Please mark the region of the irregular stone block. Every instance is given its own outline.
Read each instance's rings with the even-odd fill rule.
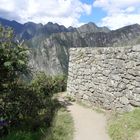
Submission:
[[[131,100],[129,101],[131,105],[136,107],[140,107],[140,102],[134,101],[135,100]]]
[[[132,50],[136,52],[140,52],[140,45],[135,45],[137,46],[133,46],[132,49]]]
[[[118,91],[120,91],[120,92],[125,89],[126,89],[126,84],[122,82],[118,85],[117,89],[118,87]]]
[[[129,100],[125,97],[121,97],[120,100],[121,103],[125,105],[128,104],[129,104]]]

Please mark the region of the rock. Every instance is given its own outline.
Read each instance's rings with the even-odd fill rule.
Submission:
[[[121,97],[120,100],[121,103],[125,105],[128,104],[129,104],[129,100],[125,97]]]
[[[124,78],[122,79],[123,83],[127,84],[131,81],[129,80]]]
[[[84,94],[83,97],[84,100],[88,100],[89,96],[86,94]]]
[[[127,72],[131,75],[135,77],[136,76],[140,76],[140,71],[135,71],[131,69],[130,68]]]
[[[120,81],[121,79],[122,78],[118,75],[110,75],[110,78],[116,81]]]
[[[107,83],[108,81],[108,86],[114,88],[116,88],[118,86],[118,82],[117,82],[113,80],[108,80]]]
[[[133,46],[132,50],[136,52],[140,52],[140,45],[135,45],[137,46]]]
[[[125,89],[126,89],[126,84],[122,82],[118,85],[117,89],[118,87],[118,91],[120,91],[120,92]]]
[[[138,82],[134,80],[134,81],[131,82],[131,84],[135,87],[140,87],[140,82]]]
[[[136,87],[135,86],[130,84],[128,84],[126,85],[127,89],[132,90]]]
[[[140,107],[140,102],[134,101],[135,100],[131,100],[129,101],[131,105],[136,107]]]
[[[140,88],[135,88],[133,91],[135,92],[133,93],[140,94]]]
[[[126,63],[126,67],[127,69],[131,69],[135,66],[135,62],[133,61],[128,61],[130,62]]]
[[[115,92],[113,93],[115,97],[122,97],[123,96],[122,92]]]
[[[108,76],[109,76],[110,72],[110,70],[104,70],[103,73],[103,75]]]

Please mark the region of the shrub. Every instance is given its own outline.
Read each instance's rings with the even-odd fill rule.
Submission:
[[[52,76],[47,75],[43,72],[41,72],[37,74],[33,79],[31,83],[31,85],[33,88],[33,90],[39,94],[41,94],[51,96],[55,93],[65,91],[66,89],[66,76],[62,75]]]
[[[19,86],[21,81],[21,75],[23,75],[29,73],[28,64],[28,49],[24,46],[21,44],[14,41],[14,35],[12,30],[8,28],[3,28],[5,27],[0,26],[0,75],[1,73],[0,80],[0,103],[1,101],[0,108],[0,127],[1,131],[4,127],[5,132],[4,133],[8,130],[5,129],[10,125],[11,121],[11,120],[15,120],[20,117],[19,116],[20,113],[18,113],[20,109],[20,112],[21,112],[19,104],[20,100],[20,96],[17,96],[17,94],[21,94],[22,96],[21,92],[23,89],[20,91],[18,90],[22,87]],[[25,91],[28,92],[28,91],[29,90]]]
[[[53,91],[54,93],[61,92],[65,91],[66,89],[66,87],[67,83],[66,85],[67,81],[67,77],[64,75],[58,75],[53,77],[54,85]]]
[[[41,126],[50,126],[54,113],[58,106],[58,102],[52,99],[53,93],[64,91],[66,87],[66,80],[65,76],[56,76],[54,77],[45,75],[45,73],[40,73],[36,75],[33,79],[29,85],[23,80],[23,76],[30,73],[30,69],[28,66],[28,49],[21,44],[14,41],[14,37],[12,29],[1,27],[0,25],[0,75],[1,73],[0,80],[0,133],[0,137],[6,135],[15,129],[19,129],[23,131],[27,130],[31,131],[35,131]]]

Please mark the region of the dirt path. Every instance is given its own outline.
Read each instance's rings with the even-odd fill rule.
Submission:
[[[72,116],[74,120],[75,126],[75,133],[74,140],[110,140],[109,136],[107,135],[105,127],[106,127],[106,119],[104,115],[100,113],[98,113],[92,110],[81,106],[75,103],[72,103],[72,104],[68,106],[68,110],[70,111]]]
[[[84,107],[74,102],[70,103],[69,101],[65,100],[65,96],[67,95],[63,94],[63,95],[61,94],[59,101],[66,106],[67,106],[68,111],[70,112],[72,116],[74,121],[75,129],[74,140],[110,140],[110,139],[106,131],[106,119],[105,115],[101,113],[97,113],[97,112],[89,108]]]
[[[71,104],[73,105],[68,106],[68,109],[71,113],[73,117],[75,125],[75,135],[74,140],[110,140],[109,136],[107,135],[105,127],[106,127],[106,119],[104,115],[100,113],[98,113],[92,110],[81,106],[75,103]]]

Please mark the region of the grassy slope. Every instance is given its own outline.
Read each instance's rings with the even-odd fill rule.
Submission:
[[[19,131],[14,131],[10,133],[7,137],[1,138],[1,140],[72,140],[73,136],[74,129],[74,125],[73,120],[70,114],[66,109],[66,108],[63,107],[59,109],[54,118],[51,128],[46,128],[48,127],[41,128],[36,132]]]
[[[47,134],[43,140],[72,140],[73,136],[74,127],[72,118],[70,114],[71,113],[67,113],[69,112],[65,110],[67,109],[61,108],[63,109],[60,109],[56,115],[52,126],[51,129],[48,130]],[[0,140],[40,140],[43,135],[45,135],[45,133],[46,129],[41,128],[38,132],[34,133],[30,132],[23,132],[19,131],[13,132],[9,135],[6,137]]]
[[[121,114],[123,115],[118,115],[114,116],[112,120],[109,123],[109,133],[112,139],[113,140],[135,140],[134,137],[135,133],[140,131],[140,107],[139,109],[135,109],[134,111],[127,113]]]
[[[72,140],[73,136],[74,128],[73,120],[69,112],[64,108],[63,108],[59,110],[55,118],[51,129],[48,136],[45,136],[47,137],[43,140]]]

